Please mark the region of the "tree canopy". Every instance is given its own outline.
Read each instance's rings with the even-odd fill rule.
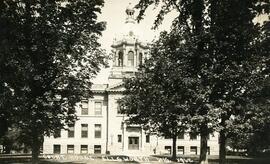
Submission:
[[[97,40],[106,26],[104,22],[97,22],[97,16],[101,11],[100,9],[103,5],[103,0],[86,1],[82,0],[4,0],[0,2],[0,81],[1,95],[7,96],[1,96],[0,100],[1,118],[7,118],[17,125],[23,132],[29,136],[29,143],[32,147],[32,152],[36,158],[44,135],[50,135],[56,131],[63,128],[66,124],[73,123],[76,119],[75,106],[83,97],[87,97],[91,95],[91,80],[97,73],[102,65],[106,65],[106,57]]]
[[[193,111],[192,121],[194,121],[193,127],[198,128],[202,125],[204,125],[202,132],[210,130],[213,126],[221,135],[220,154],[221,163],[225,163],[225,148],[226,140],[230,135],[231,129],[236,129],[255,128],[249,126],[250,117],[256,114],[260,108],[256,104],[256,100],[253,95],[259,92],[262,83],[269,75],[269,45],[265,45],[270,39],[266,36],[269,32],[269,19],[261,25],[253,20],[262,14],[269,14],[269,2],[264,0],[252,1],[235,1],[227,0],[218,2],[214,0],[204,1],[180,0],[167,1],[169,0],[154,0],[152,1],[140,0],[136,7],[140,9],[138,20],[143,19],[144,13],[150,5],[162,6],[154,24],[156,28],[162,21],[165,15],[172,10],[178,11],[179,15],[171,25],[179,29],[176,33],[180,38],[178,42],[182,40],[181,44],[176,45],[175,49],[180,48],[182,44],[186,48],[175,56],[180,56],[178,61],[187,61],[188,73],[191,82],[197,82],[195,86],[192,90],[196,96],[193,100],[194,105],[190,104],[189,109]],[[165,54],[170,53],[170,49],[162,49],[161,47],[160,51],[165,51]],[[218,126],[213,125],[211,119],[217,120]],[[182,77],[181,71],[177,76]]]

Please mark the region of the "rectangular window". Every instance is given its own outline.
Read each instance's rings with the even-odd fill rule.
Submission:
[[[54,138],[60,138],[61,136],[61,129],[57,129],[54,133]]]
[[[184,146],[178,146],[177,149],[177,154],[179,154],[184,155],[185,151],[184,153]]]
[[[197,146],[191,146],[190,149],[190,154],[195,155],[197,155]]]
[[[184,139],[184,132],[183,132],[178,135],[178,139]]]
[[[165,154],[171,154],[171,146],[165,146]]]
[[[81,145],[81,154],[88,154],[88,145]]]
[[[146,143],[150,143],[150,135],[146,135]]]
[[[81,124],[81,138],[87,138],[88,136],[88,124]]]
[[[101,145],[94,145],[94,154],[101,154]]]
[[[81,115],[88,115],[88,101],[87,100],[83,100],[82,102]]]
[[[118,141],[119,143],[122,142],[122,135],[118,135]]]
[[[207,150],[207,154],[210,155],[210,147],[208,145]]]
[[[74,145],[67,145],[67,154],[74,154]]]
[[[122,114],[121,111],[121,107],[119,103],[117,101],[117,114]]]
[[[60,154],[61,152],[61,145],[53,145],[53,153],[56,154]]]
[[[95,115],[102,115],[102,103],[100,102],[95,102],[95,106],[94,109],[95,111],[94,110]]]
[[[74,130],[74,125],[69,125],[68,130],[68,138],[74,138],[75,128]]]
[[[101,124],[95,124],[95,138],[101,138]]]
[[[197,134],[193,133],[190,133],[190,140],[196,140],[197,138]]]

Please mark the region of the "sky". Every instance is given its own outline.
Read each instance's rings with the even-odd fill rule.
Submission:
[[[126,14],[125,11],[130,2],[133,7],[137,4],[139,0],[104,0],[105,2],[104,6],[101,11],[102,13],[98,15],[98,21],[104,21],[107,23],[105,32],[103,30],[102,37],[98,40],[101,44],[102,48],[104,48],[108,55],[111,51],[111,46],[113,42],[113,39],[123,31],[123,27],[125,23]],[[146,12],[144,18],[137,26],[141,34],[145,38],[140,38],[150,43],[154,39],[158,37],[159,33],[164,30],[169,30],[171,23],[177,14],[173,11],[167,15],[164,19],[163,23],[161,24],[157,30],[152,30],[155,18],[159,10],[153,7],[149,7]],[[104,67],[95,79],[94,78],[94,83],[104,84],[108,82],[107,77],[108,79],[109,69],[104,69]],[[138,11],[135,11],[135,17],[138,13]]]

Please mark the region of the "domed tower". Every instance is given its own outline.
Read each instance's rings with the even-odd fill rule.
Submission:
[[[142,41],[141,42],[140,36],[141,37],[139,28],[138,28],[134,15],[135,11],[133,7],[132,7],[130,3],[129,5],[126,9],[126,17],[125,24],[123,27],[122,33],[116,38],[115,37],[112,45],[113,59],[113,64],[112,69],[109,76],[109,84],[112,85],[119,83],[121,83],[123,78],[125,77],[129,77],[134,76],[134,74],[137,70],[139,66],[139,65],[143,63],[146,56],[149,48],[147,44]]]

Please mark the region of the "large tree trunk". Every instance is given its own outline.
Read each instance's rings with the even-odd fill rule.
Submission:
[[[202,164],[208,164],[207,153],[207,145],[208,135],[207,128],[205,125],[204,128],[201,129],[201,134],[200,132],[201,137],[200,144],[200,154],[199,163]]]
[[[32,147],[32,163],[34,164],[38,164],[39,162],[39,156],[38,158],[39,154],[39,150],[40,148],[39,144],[33,144]]]
[[[177,135],[173,135],[173,139],[172,137],[173,141],[172,151],[173,149],[172,154],[172,161],[176,161],[177,156],[176,155],[176,147]]]
[[[226,144],[226,140],[225,131],[223,130],[220,131],[220,134],[219,143],[220,141],[219,145],[220,143],[219,148],[219,164],[225,164],[226,162],[226,146],[225,148]]]
[[[34,130],[32,135],[32,142],[31,146],[32,154],[32,163],[34,164],[38,164],[39,162],[39,157],[41,144],[43,143],[43,137],[39,137],[39,134],[35,131],[37,130]]]

